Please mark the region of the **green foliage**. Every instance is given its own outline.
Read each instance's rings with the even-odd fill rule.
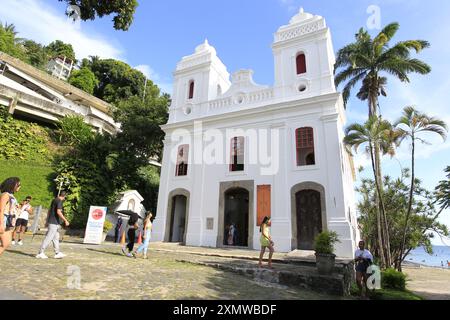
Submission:
[[[336,232],[332,231],[324,231],[317,235],[314,246],[315,250],[316,253],[325,254],[334,254],[334,250],[335,250],[334,246],[336,242],[341,242],[338,238],[338,234]]]
[[[378,98],[380,95],[387,96],[386,92],[387,78],[381,75],[382,73],[392,75],[403,82],[409,82],[409,73],[428,74],[432,69],[425,63],[417,59],[412,59],[410,56],[412,51],[419,52],[429,47],[429,42],[421,40],[410,40],[398,42],[391,47],[390,43],[397,32],[399,27],[398,23],[391,23],[384,28],[378,35],[373,38],[370,36],[369,32],[361,28],[355,36],[355,42],[348,45],[338,51],[335,67],[335,79],[336,85],[345,84],[343,91],[344,104],[350,99],[352,89],[360,83],[362,84],[357,96],[360,100],[369,100],[369,115],[378,115]]]
[[[99,82],[94,73],[89,69],[85,67],[78,70],[73,71],[68,81],[70,84],[90,94],[94,94],[94,90],[99,83]]]
[[[33,207],[41,205],[45,208],[48,208],[53,198],[54,190],[54,184],[53,180],[55,177],[54,169],[48,164],[46,165],[38,162],[10,160],[0,160],[0,182],[10,177],[20,177],[22,186],[20,191],[15,196],[19,201],[23,200],[26,196],[31,195],[33,198],[32,203]]]
[[[114,14],[113,22],[115,30],[120,30],[127,31],[132,23],[135,11],[138,5],[137,0],[113,0],[103,1],[81,0],[57,0],[59,1],[63,1],[71,5],[76,5],[80,8],[81,18],[83,20],[94,20],[97,16],[101,18],[106,15]]]
[[[25,40],[23,44],[24,49],[25,48],[27,59],[26,63],[27,62],[38,69],[45,70],[48,62],[48,55],[46,51],[44,46],[32,40]]]
[[[130,187],[137,190],[141,195],[145,195],[144,201],[142,203],[146,209],[156,213],[157,204],[159,188],[160,178],[160,169],[152,165],[147,165],[149,166],[142,167],[138,169],[138,177],[135,183],[130,183]]]
[[[428,253],[432,254],[432,249],[431,240],[434,235],[428,231],[432,230],[439,234],[446,236],[449,234],[447,227],[443,224],[439,223],[436,218],[438,214],[434,194],[421,187],[421,181],[416,179],[410,222],[408,226],[405,249],[408,252],[416,247],[423,246]],[[389,227],[389,235],[392,255],[394,262],[401,258],[400,251],[404,225],[407,213],[410,187],[407,182],[410,178],[409,169],[404,169],[401,177],[396,179],[386,176],[383,181],[385,209]],[[360,193],[361,199],[357,205],[359,215],[358,222],[361,228],[361,232],[365,241],[374,255],[378,256],[378,238],[376,226],[376,190],[374,190],[374,181],[371,179],[362,179],[361,185],[355,190]]]
[[[49,139],[48,133],[39,126],[35,124],[22,121],[16,120],[11,117],[4,118],[0,116],[0,160],[25,160],[41,162],[48,162],[50,157],[47,146]],[[3,111],[4,114],[4,108],[0,107]]]
[[[106,233],[107,233],[114,228],[114,226],[110,221],[106,220],[105,221],[103,227],[103,232]]]
[[[92,57],[90,62],[83,61],[84,66],[88,66],[95,75],[99,81],[99,85],[94,92],[95,96],[110,103],[116,104],[120,101],[124,101],[134,96],[142,97],[143,95],[145,82],[145,77],[143,73],[134,69],[126,63],[112,59],[106,59],[102,60],[97,57]],[[158,90],[159,95],[159,89],[150,81],[148,81],[148,91]]]
[[[374,292],[370,294],[370,299],[373,300],[394,300],[417,301],[424,300],[423,298],[409,291],[405,290],[406,291],[401,291],[389,289],[383,289],[381,290],[377,290]]]
[[[76,60],[75,53],[73,48],[71,44],[64,43],[64,42],[60,40],[56,40],[49,44],[45,49],[50,58],[56,58],[54,57],[64,56],[74,61]]]
[[[89,125],[84,122],[83,117],[76,115],[69,115],[60,120],[58,124],[58,129],[57,133],[60,142],[66,145],[73,146],[81,144],[90,141],[94,136],[92,129]]]
[[[447,180],[441,180],[435,189],[436,198],[441,211],[450,208],[450,166],[449,166],[444,170],[447,174],[446,176]]]
[[[16,33],[11,25],[7,25],[3,26],[0,22],[0,51],[8,54],[14,57],[25,61],[26,59],[25,49],[22,45],[22,40],[16,37]]]
[[[384,271],[382,271],[381,276],[382,288],[387,289],[392,289],[402,291],[406,290],[406,275],[392,268],[389,268]]]
[[[158,92],[153,92],[149,91],[144,103],[141,98],[135,96],[129,99],[120,102],[114,113],[114,117],[115,121],[121,123],[121,127],[122,131],[117,135],[117,144],[121,153],[122,158],[136,163],[136,170],[148,163],[148,159],[154,157],[160,157],[163,146],[162,141],[165,133],[161,130],[160,125],[165,124],[168,118],[168,108],[169,100],[167,95],[157,96]]]
[[[111,138],[107,135],[94,134],[93,139],[85,141],[76,146],[71,152],[58,159],[55,160],[55,169],[58,177],[64,176],[71,182],[64,187],[69,193],[66,199],[65,207],[68,218],[73,228],[84,228],[87,221],[90,206],[94,205],[99,206],[109,206],[113,201],[116,191],[114,173],[108,165],[107,159],[111,151]]]

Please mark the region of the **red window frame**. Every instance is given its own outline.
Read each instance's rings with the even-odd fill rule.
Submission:
[[[194,95],[195,83],[192,79],[189,83],[189,92],[188,99],[193,99]]]
[[[306,61],[306,55],[303,53],[301,53],[297,55],[296,60],[297,75],[303,74],[307,72]]]
[[[299,156],[300,152],[305,149],[312,149],[312,152],[315,157],[314,133],[314,131],[312,127],[301,127],[303,128],[298,128],[296,131],[296,154],[297,166],[305,166],[301,164],[301,162]],[[315,158],[314,161],[315,163]]]

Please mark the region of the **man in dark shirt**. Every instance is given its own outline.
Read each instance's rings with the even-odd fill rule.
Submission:
[[[130,257],[134,257],[133,252],[133,250],[136,238],[136,232],[139,227],[138,223],[139,217],[137,213],[133,212],[130,216],[128,223],[129,228],[127,233],[128,237],[128,242],[127,246],[122,248],[122,252],[127,256]],[[128,249],[128,253],[127,254],[126,249]]]
[[[65,255],[59,251],[59,237],[60,239],[59,231],[61,227],[61,222],[65,222],[64,223],[67,228],[69,225],[69,221],[64,217],[63,210],[63,203],[65,199],[66,195],[66,191],[61,191],[60,195],[53,200],[51,204],[47,219],[47,223],[48,229],[46,236],[43,242],[39,253],[35,258],[41,259],[45,259],[49,258],[45,255],[45,251],[51,242],[53,243],[55,254],[55,259],[61,259],[65,257]]]

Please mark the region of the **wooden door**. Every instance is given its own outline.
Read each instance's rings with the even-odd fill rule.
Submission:
[[[322,221],[321,198],[320,192],[313,190],[301,190],[296,195],[297,230],[297,247],[301,250],[314,250],[314,239],[322,230]]]

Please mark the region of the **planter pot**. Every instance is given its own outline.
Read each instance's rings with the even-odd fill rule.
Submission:
[[[322,254],[316,253],[316,264],[318,271],[319,274],[324,275],[331,275],[333,272],[335,264],[335,259],[336,255],[332,254]]]
[[[105,242],[106,241],[107,233],[103,233],[102,238],[102,242]]]

